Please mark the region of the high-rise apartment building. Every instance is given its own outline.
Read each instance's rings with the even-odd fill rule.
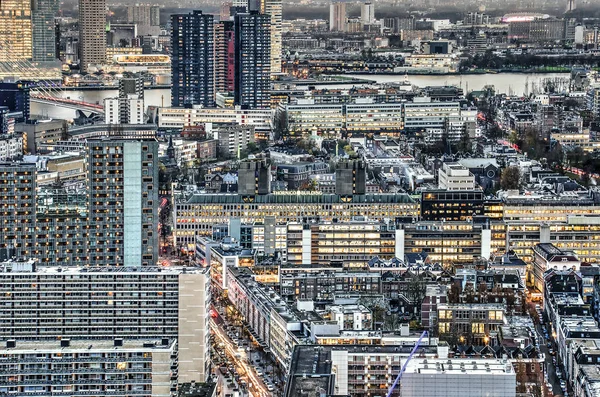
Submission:
[[[201,105],[211,108],[214,104],[214,22],[213,15],[204,14],[200,10],[187,14],[177,14],[171,16],[172,30],[172,53],[171,57],[172,71],[172,107],[188,105]]]
[[[235,79],[235,52],[234,25],[233,21],[223,20],[215,25],[215,88],[214,93],[220,93],[233,92]]]
[[[84,268],[36,267],[34,259],[23,262],[11,261],[0,263],[0,325],[0,341],[13,341],[18,349],[22,341],[34,339],[39,343],[60,340],[89,341],[86,345],[115,340],[115,348],[118,341],[176,339],[178,343],[178,371],[173,371],[179,382],[204,381],[210,376],[210,365],[208,312],[210,305],[210,278],[207,269],[158,268],[152,267],[137,269],[112,267],[106,268]],[[23,368],[24,374],[32,368]]]
[[[346,3],[337,2],[330,5],[330,16],[329,31],[340,31],[342,32],[346,30],[347,17],[346,10]]]
[[[141,4],[135,4],[127,7],[127,21],[131,23],[135,23],[139,25],[150,26],[160,26],[160,7],[155,5]]]
[[[270,108],[271,45],[271,16],[253,11],[249,13],[235,15],[235,90],[234,101],[236,105],[251,109]]]
[[[110,340],[82,340],[24,341],[16,340],[8,341],[0,349],[0,354],[4,358],[0,364],[0,388],[5,395],[26,395],[34,392],[43,395],[109,395],[115,397],[124,397],[134,394],[139,397],[168,397],[177,386],[176,376],[170,376],[177,370],[177,342],[173,339],[164,338],[151,341],[127,340],[120,339]]]
[[[3,192],[0,221],[0,257],[37,257],[43,265],[82,265],[148,266],[155,265],[158,260],[157,212],[158,200],[158,168],[156,164],[158,153],[158,143],[154,140],[134,140],[111,139],[107,140],[88,141],[86,145],[86,187],[78,188],[56,184],[48,186],[36,186],[36,164],[0,164],[0,188]]]
[[[374,4],[368,1],[362,4],[361,5],[361,22],[364,24],[371,24],[375,22],[375,8]]]
[[[89,69],[90,65],[96,65],[106,63],[106,0],[79,0],[79,34],[80,56],[80,70],[86,73]]]
[[[142,77],[133,77],[129,78],[123,78],[119,80],[119,105],[120,123],[135,124],[142,124],[144,121],[144,81]],[[114,123],[106,123],[110,125]]]
[[[233,7],[233,3],[231,2],[224,2],[221,4],[220,11],[220,21],[226,21],[230,19],[231,15],[231,10]]]
[[[51,62],[57,60],[56,49],[56,30],[55,17],[57,16],[59,8],[59,0],[34,0],[32,3],[32,11],[31,15],[32,21],[32,60],[38,62]]]
[[[119,98],[104,98],[105,124],[143,124],[145,120],[144,109],[144,100],[137,95],[133,94],[128,94],[126,98],[119,97]]]
[[[31,12],[32,9],[30,0],[11,0],[0,2],[0,55],[2,60],[20,60],[31,59],[32,55],[32,35]]]
[[[281,73],[282,47],[282,0],[261,0],[261,13],[264,14],[270,15],[271,19],[271,43],[270,41],[271,49],[271,74]]]
[[[160,6],[156,5],[150,7],[150,25],[153,26],[160,26]]]

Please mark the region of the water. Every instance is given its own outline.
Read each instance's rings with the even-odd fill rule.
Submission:
[[[501,73],[497,74],[481,74],[459,75],[410,75],[407,77],[411,84],[421,87],[429,86],[452,85],[461,87],[466,91],[480,90],[487,85],[493,85],[498,93],[507,93],[511,92],[515,95],[524,95],[526,84],[528,84],[528,92],[531,93],[533,85],[541,86],[541,81],[546,78],[569,78],[569,73],[551,73],[537,74],[515,73]],[[379,83],[400,82],[404,80],[405,75],[375,75],[365,74],[363,75],[352,75],[353,77],[375,81]],[[343,87],[338,85],[336,88]]]
[[[516,95],[525,95],[526,83],[530,94],[534,85],[540,86],[540,82],[545,78],[553,78],[557,77],[566,78],[570,75],[563,73],[531,74],[517,73],[500,74],[446,75],[409,75],[408,80],[414,85],[419,86],[454,85],[462,87],[466,91],[480,90],[486,85],[494,85],[497,93],[507,93],[511,92]],[[110,90],[76,91],[63,91],[62,96],[77,100],[81,100],[92,103],[102,103],[104,98],[118,96],[117,90],[109,89]],[[75,110],[62,108],[58,106],[42,104],[32,102],[31,107],[32,113],[53,118],[73,119],[76,115]],[[145,106],[170,106],[170,89],[146,89],[145,94]],[[379,83],[392,82],[399,82],[405,80],[403,75],[376,75],[366,74],[364,75],[353,75],[354,77],[372,80]],[[331,84],[318,87],[325,88],[350,88],[350,85]]]
[[[63,91],[60,95],[61,97],[93,103],[103,104],[103,99],[118,96],[118,90],[112,89],[107,90]],[[31,102],[31,113],[37,115],[41,115],[56,119],[57,118],[71,120],[76,117],[76,110],[53,105]],[[145,89],[144,94],[145,106],[170,106],[171,98],[169,89],[160,89]]]

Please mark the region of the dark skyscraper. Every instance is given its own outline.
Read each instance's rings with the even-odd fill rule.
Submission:
[[[271,19],[270,15],[251,12],[252,13],[238,14],[235,17],[235,104],[252,109],[270,107],[270,66],[271,58],[270,33]]]
[[[172,31],[172,54],[171,58],[172,66],[172,106],[176,107],[197,104],[209,107],[214,105],[214,21],[212,15],[205,15],[200,10],[189,14],[171,15]]]
[[[56,30],[55,17],[57,16],[59,8],[59,0],[34,0],[32,3],[32,57],[33,61],[43,62],[54,61],[57,59],[56,54]]]
[[[215,92],[220,93],[230,92],[234,91],[235,71],[234,65],[235,61],[234,21],[222,21],[215,25]]]

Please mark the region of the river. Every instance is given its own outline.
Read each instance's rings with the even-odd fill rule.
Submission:
[[[559,77],[566,78],[570,75],[563,73],[533,74],[517,73],[501,73],[496,74],[446,75],[409,75],[408,79],[413,85],[420,86],[453,85],[460,86],[466,91],[480,90],[486,85],[494,85],[498,93],[512,93],[520,96],[525,93],[527,84],[530,93],[535,84],[539,85],[542,79]],[[76,100],[81,100],[92,103],[102,103],[104,98],[118,96],[117,90],[107,89],[108,90],[64,91],[60,95]],[[74,110],[52,105],[40,104],[31,102],[31,114],[42,115],[53,118],[73,119],[76,115]],[[145,106],[168,106],[170,102],[170,89],[146,89],[145,94]],[[377,75],[365,74],[363,75],[352,75],[353,77],[371,80],[381,83],[402,81],[405,77],[401,75]],[[332,84],[319,86],[319,88],[349,88],[349,85]]]

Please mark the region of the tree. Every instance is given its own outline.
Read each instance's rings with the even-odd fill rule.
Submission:
[[[422,303],[425,297],[426,289],[426,285],[424,281],[417,275],[415,275],[408,280],[407,291],[407,297],[410,302],[413,306],[413,307],[418,306]]]
[[[246,148],[247,152],[251,154],[254,153],[258,152],[260,150],[257,144],[253,142],[249,142],[246,146]]]
[[[458,148],[461,152],[466,153],[471,153],[473,148],[472,142],[468,132],[467,130],[466,130],[462,132],[459,143],[458,144]]]
[[[503,170],[501,175],[500,184],[502,189],[507,190],[515,190],[519,189],[521,184],[521,180],[520,169],[515,166],[510,166]]]

